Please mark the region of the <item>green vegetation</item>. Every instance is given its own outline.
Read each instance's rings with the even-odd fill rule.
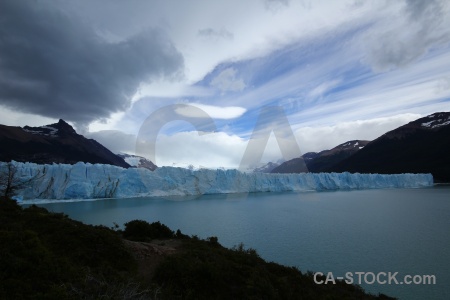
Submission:
[[[256,250],[250,248],[246,250],[243,243],[232,249],[223,248],[218,242],[216,237],[210,237],[206,241],[193,238],[185,241],[181,251],[166,258],[157,269],[153,280],[160,286],[165,287],[161,296],[166,299],[393,299],[382,295],[377,297],[365,294],[360,287],[353,285],[348,285],[341,281],[334,285],[316,285],[313,280],[313,273],[302,274],[297,268],[282,266],[273,262],[269,263],[260,258]]]
[[[141,292],[137,284],[137,264],[122,242],[120,237],[113,231],[107,228],[99,226],[89,226],[73,220],[62,214],[49,213],[45,209],[33,206],[24,210],[11,200],[0,199],[0,299],[96,299],[102,297],[113,299],[123,299],[123,295]]]
[[[151,224],[145,221],[141,220],[134,220],[124,224],[126,229],[123,232],[123,237],[129,240],[136,241],[140,241],[144,242],[149,241],[156,239],[169,239],[175,237],[175,233],[169,228],[163,224],[158,221]]]
[[[0,198],[0,299],[231,299],[392,299],[383,295],[375,296],[365,294],[361,288],[341,282],[335,285],[317,285],[313,282],[312,273],[302,273],[297,269],[263,261],[254,249],[246,249],[242,244],[232,249],[223,248],[216,237],[210,237],[205,240],[184,235],[179,230],[175,233],[160,222],[150,224],[144,221],[137,220],[126,223],[124,231],[117,231],[101,226],[91,226],[69,219],[66,215],[51,213],[42,208],[34,206],[24,209],[11,200]],[[168,245],[180,245],[165,253],[153,252],[139,259],[135,249],[169,249]],[[155,261],[155,268],[150,273],[142,274],[143,264],[150,264]],[[125,243],[123,238],[134,241]]]

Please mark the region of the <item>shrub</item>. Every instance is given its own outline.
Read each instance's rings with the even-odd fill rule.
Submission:
[[[0,299],[97,299],[104,295],[108,295],[107,299],[124,299],[122,292],[146,291],[138,286],[137,271],[137,264],[117,233],[103,226],[96,226],[86,225],[70,219],[65,214],[50,213],[44,208],[34,206],[24,209],[11,200],[3,198],[0,202]],[[129,299],[139,299],[135,297]]]
[[[135,241],[149,241],[155,239],[166,239],[175,237],[175,233],[169,228],[165,225],[158,222],[149,223],[145,221],[141,220],[134,220],[124,224],[125,228],[123,232],[124,238]]]

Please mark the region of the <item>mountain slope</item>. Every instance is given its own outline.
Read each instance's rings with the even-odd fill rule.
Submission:
[[[154,163],[144,157],[140,156],[132,155],[124,153],[117,154],[117,155],[122,158],[132,167],[141,168],[145,168],[154,171],[157,167]]]
[[[127,168],[131,166],[130,165],[96,141],[92,139],[88,139],[81,135],[77,134],[73,128],[63,120],[59,120],[59,122],[54,124],[38,127],[16,127],[0,125],[0,161],[7,161],[14,160],[22,162],[28,161],[41,164],[62,163],[73,164],[81,161],[83,162],[109,164]]]
[[[280,165],[272,170],[271,173],[299,173],[308,172],[303,156],[298,158],[295,158],[285,162]]]
[[[323,172],[334,165],[343,160],[349,157],[354,154],[367,145],[370,141],[358,140],[353,140],[339,145],[329,150],[321,151],[317,156],[310,160],[306,160],[306,164],[310,172]]]
[[[283,163],[285,161],[281,159],[276,162],[269,162],[261,166],[257,167],[254,170],[253,168],[253,172],[258,173],[271,173],[273,169],[277,167]]]
[[[436,182],[450,182],[450,157],[449,153],[450,145],[450,112],[439,112],[419,119],[384,134],[350,157],[327,169],[327,171],[343,172],[344,171],[366,173],[432,173]]]
[[[325,150],[318,153],[312,152],[305,153],[302,157],[293,159],[282,164],[272,170],[272,173],[286,173],[315,172],[323,172],[336,164],[352,155],[367,145],[370,141],[352,140],[341,144],[329,150]]]

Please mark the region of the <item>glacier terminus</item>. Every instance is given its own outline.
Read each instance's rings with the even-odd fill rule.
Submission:
[[[259,173],[244,173],[237,170],[213,170],[207,169],[193,170],[171,167],[161,167],[153,171],[143,168],[125,168],[103,164],[77,163],[73,165],[67,164],[46,164],[24,163],[12,161],[16,171],[16,175],[18,182],[28,182],[17,191],[18,198],[26,200],[45,199],[61,200],[68,199],[124,198],[135,197],[170,196],[188,196],[208,194],[269,192],[342,190],[361,189],[394,188],[416,188],[432,186],[434,177],[430,174],[394,174],[322,173],[281,174]],[[4,172],[8,164],[0,161],[0,171]]]

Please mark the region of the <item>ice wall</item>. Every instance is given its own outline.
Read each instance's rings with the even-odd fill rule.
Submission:
[[[424,187],[433,185],[433,178],[431,174],[397,174],[393,175],[371,174],[329,173],[278,174],[256,173],[242,173],[236,170],[193,170],[169,167],[162,167],[152,171],[142,168],[131,168],[127,169],[109,165],[82,163],[72,165],[64,164],[40,165],[33,163],[23,163],[13,162],[17,171],[16,176],[19,180],[29,182],[17,193],[24,199],[72,199],[119,198],[148,196],[191,195],[249,192],[273,192],[290,191],[354,189],[393,188],[409,188]],[[0,172],[4,172],[6,168],[6,163],[0,162]]]

